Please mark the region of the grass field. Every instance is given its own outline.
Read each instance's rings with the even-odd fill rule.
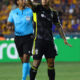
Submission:
[[[56,80],[80,80],[80,63],[78,62],[69,62],[71,63],[67,62],[57,62],[55,63],[56,71]],[[22,67],[21,63],[0,63],[0,80],[21,80],[21,76],[22,72],[21,74],[22,70]],[[47,67],[46,63],[41,63],[41,65],[40,65],[36,79],[39,80],[48,80],[47,71]],[[29,79],[30,78],[26,79],[29,80]]]

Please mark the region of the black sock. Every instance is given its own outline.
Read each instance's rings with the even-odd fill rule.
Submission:
[[[37,68],[33,67],[32,67],[30,71],[30,80],[35,80],[35,79],[37,72]]]
[[[55,80],[55,69],[53,68],[49,68],[48,71],[49,80]]]

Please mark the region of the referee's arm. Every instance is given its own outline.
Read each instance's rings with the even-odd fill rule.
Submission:
[[[11,30],[13,25],[13,23],[9,22],[7,22],[7,29]]]
[[[13,17],[13,13],[12,10],[9,14],[9,16],[7,22],[7,29],[10,29],[10,31],[12,27],[14,22]]]

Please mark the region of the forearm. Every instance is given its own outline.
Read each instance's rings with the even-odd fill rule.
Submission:
[[[64,40],[64,43],[69,46],[71,47],[73,46],[69,44],[66,39],[63,31],[62,27],[58,27],[58,29],[59,33]]]
[[[7,26],[12,26],[12,23],[11,22],[7,22]]]
[[[58,27],[59,28],[57,28],[60,35],[65,41],[66,39],[66,38],[62,28],[59,24]]]

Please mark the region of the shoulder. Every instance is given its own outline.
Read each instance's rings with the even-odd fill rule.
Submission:
[[[10,11],[11,15],[12,14],[16,13],[19,9],[17,8]]]
[[[51,12],[53,12],[54,15],[58,15],[58,11],[52,8],[50,8]]]
[[[35,8],[36,12],[42,11],[43,10],[43,6],[40,4],[38,4]]]
[[[57,11],[55,9],[50,7],[51,12],[52,11]]]
[[[42,6],[43,5],[39,4],[38,3],[37,8],[42,8]]]
[[[31,8],[27,7],[24,9],[29,12],[33,12]]]
[[[50,8],[51,11],[56,13],[58,11],[54,9],[55,8]]]

